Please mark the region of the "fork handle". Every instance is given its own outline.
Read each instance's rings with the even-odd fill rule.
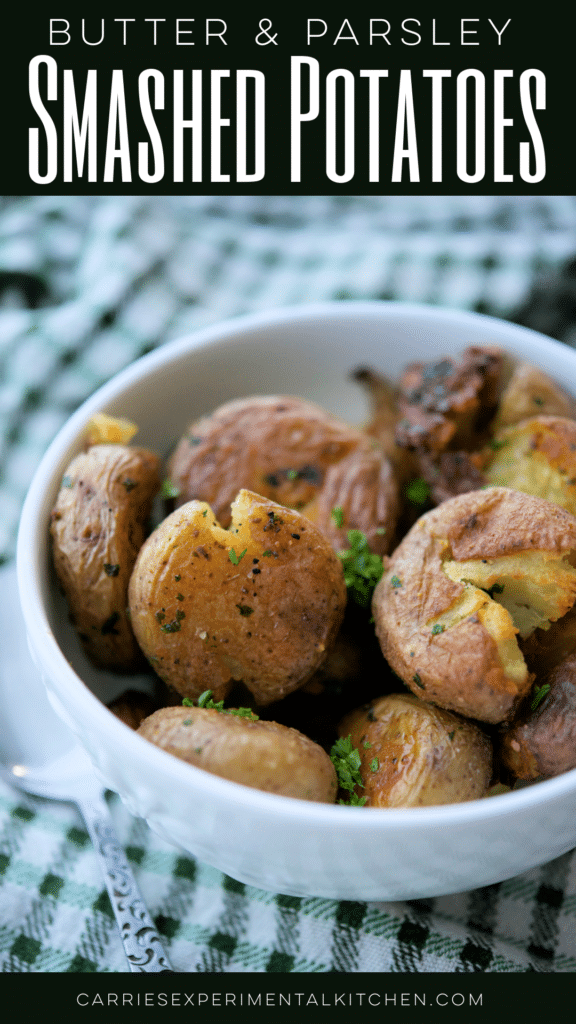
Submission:
[[[109,811],[103,796],[77,801],[96,851],[100,859],[108,892],[119,929],[131,972],[174,973],[155,927],[140,893],[130,865],[116,835]]]

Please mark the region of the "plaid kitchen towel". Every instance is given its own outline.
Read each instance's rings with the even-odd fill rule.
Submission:
[[[43,197],[0,199],[0,557],[12,559],[20,509],[33,472],[52,437],[74,409],[117,370],[168,339],[237,314],[328,299],[379,298],[426,302],[518,319],[571,343],[576,340],[576,197]],[[163,842],[111,795],[111,808],[121,839],[176,970],[202,972],[572,972],[576,970],[576,855],[570,854],[507,882],[454,896],[401,903],[363,904],[269,894],[239,883]],[[0,962],[3,972],[125,972],[126,961],[88,837],[74,808],[15,793],[0,783]]]

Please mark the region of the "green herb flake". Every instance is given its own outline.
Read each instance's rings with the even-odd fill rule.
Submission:
[[[166,616],[164,611],[156,611],[155,616],[156,620],[160,623],[164,620]]]
[[[203,692],[199,697],[197,703],[198,707],[217,711],[221,713],[228,714],[253,721],[259,721],[259,716],[246,707],[226,709],[224,706],[224,701],[214,702],[212,695],[213,691],[210,689]],[[194,706],[193,701],[186,706]],[[189,699],[184,698],[183,704]]]
[[[179,582],[181,580],[181,576],[182,575],[178,574],[174,576],[174,580],[177,582]]]
[[[180,593],[179,592],[176,596],[177,600],[180,601],[184,601],[184,595]]]
[[[372,747],[372,743],[366,740],[363,744],[364,749],[368,749]]]
[[[544,399],[538,396],[533,396],[532,401],[538,406],[543,406],[544,404]]]
[[[233,565],[238,565],[239,563],[246,554],[247,548],[238,555],[236,553],[234,547],[229,552],[229,558]]]
[[[490,442],[490,448],[495,451],[499,450],[504,447],[506,443],[505,439],[493,438]]]
[[[292,481],[298,479],[299,474],[297,469],[289,469],[286,474],[287,478],[287,479]]]
[[[363,796],[359,797],[355,792],[352,792],[349,800],[339,799],[338,802],[340,805],[353,806],[364,806],[367,801],[367,797]]]
[[[195,705],[193,700],[185,696],[182,700],[182,705],[186,707],[194,707]]]
[[[206,509],[202,512],[202,516],[204,517],[208,516],[207,515],[208,510]]]
[[[263,557],[277,557],[277,553],[276,553],[269,549],[266,549],[262,554]]]
[[[370,763],[370,769],[372,773],[375,773],[379,768],[380,766],[378,757],[374,757]]]
[[[236,605],[242,617],[247,617],[253,614],[254,609],[252,607],[242,604],[238,604]]]
[[[425,689],[425,687],[421,680],[421,678],[418,673],[415,673],[412,678],[413,678],[413,682],[421,689]]]
[[[125,478],[122,482],[125,489],[129,494],[137,485],[137,482],[129,478]]]
[[[371,552],[365,535],[360,530],[351,530],[347,534],[349,548],[336,553],[342,563],[345,581],[349,594],[358,605],[365,608],[369,605],[373,592],[383,573],[383,562],[380,556]]]
[[[441,634],[444,630],[445,629],[444,625],[440,624],[441,623],[436,623],[433,627],[431,633],[432,631],[432,635],[437,635]]]
[[[165,478],[162,483],[160,491],[161,498],[170,499],[177,498],[180,494],[180,488],[172,482],[169,478]]]
[[[161,631],[167,634],[172,634],[181,630],[181,620],[185,618],[185,613],[182,611],[177,611],[175,618],[171,622],[165,623],[160,626]],[[157,613],[156,617],[160,622],[159,615],[163,613]]]
[[[65,475],[62,479],[61,483],[61,487],[69,489],[73,487],[74,482],[71,476]]]
[[[397,575],[393,575],[390,581],[390,583],[393,589],[397,589],[402,587],[402,582]]]
[[[341,737],[334,743],[331,749],[330,758],[336,770],[339,787],[354,796],[348,801],[341,800],[340,803],[358,804],[358,799],[354,799],[356,786],[364,787],[360,772],[361,759],[357,748],[352,746],[350,734],[347,738]]]
[[[343,509],[340,507],[336,507],[331,510],[331,515],[338,529],[342,529],[344,520]]]
[[[456,730],[453,730],[449,732],[448,737],[450,741],[453,741],[455,734]]]
[[[405,488],[405,498],[412,504],[419,507],[425,506],[430,501],[430,488],[426,481],[422,478],[416,478],[408,482]]]
[[[530,707],[533,712],[542,702],[550,690],[550,684],[543,684],[543,685],[534,687]]]
[[[110,577],[116,577],[119,573],[120,568],[119,564],[104,563],[103,568],[106,575]]]
[[[185,726],[189,726],[193,724],[193,722],[191,718],[184,720],[182,724]]]

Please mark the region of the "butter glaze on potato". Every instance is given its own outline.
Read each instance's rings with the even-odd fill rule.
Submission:
[[[331,760],[322,748],[297,730],[272,721],[252,720],[212,709],[181,707],[160,709],[142,722],[138,730],[140,735],[174,756],[226,779],[268,792],[305,800],[334,803],[337,791],[336,773]]]
[[[386,660],[417,697],[482,721],[497,723],[511,718],[533,681],[516,640],[520,629],[526,634],[565,615],[576,598],[576,572],[567,560],[576,545],[576,519],[550,502],[504,488],[489,488],[455,497],[420,517],[388,561],[386,570],[374,593],[373,608],[377,634]]]
[[[234,680],[242,680],[259,704],[269,704],[301,686],[320,667],[340,628],[346,603],[346,588],[341,564],[325,536],[303,516],[244,489],[233,503],[230,531],[220,527],[207,503],[192,501],[180,507],[164,520],[142,547],[130,581],[129,598],[132,625],[139,644],[160,677],[183,696],[195,698],[209,688],[219,700],[227,695]]]
[[[353,746],[357,748],[361,759],[360,774],[364,785],[356,788],[357,795],[366,797],[366,807],[402,807],[425,806],[462,802],[484,796],[490,783],[492,771],[492,744],[477,725],[455,714],[430,705],[409,694],[390,694],[350,713],[340,723],[339,732],[342,737],[350,735]]]

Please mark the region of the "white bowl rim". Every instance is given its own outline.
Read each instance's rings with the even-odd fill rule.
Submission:
[[[302,824],[311,823],[318,829],[344,828],[358,831],[412,828],[416,825],[441,828],[454,823],[481,822],[557,800],[576,788],[576,769],[515,791],[469,802],[420,808],[359,808],[310,802],[272,794],[226,780],[180,761],[142,738],[113,715],[89,689],[64,656],[52,632],[36,580],[40,576],[38,532],[47,525],[36,520],[47,487],[52,484],[56,467],[90,417],[119,395],[124,388],[193,349],[229,341],[252,329],[268,328],[301,320],[380,315],[386,310],[406,314],[416,319],[453,321],[472,328],[480,321],[510,328],[511,333],[533,339],[543,354],[567,350],[576,359],[575,352],[538,332],[483,314],[422,304],[384,301],[339,300],[284,308],[236,317],[195,331],[168,342],[128,365],[87,399],[63,425],[45,453],[34,476],[23,507],[17,541],[17,567],[19,591],[27,633],[33,637],[37,652],[50,677],[58,677],[62,692],[59,697],[83,714],[89,714],[99,732],[110,732],[116,745],[123,745],[129,755],[150,765],[150,770],[172,778],[177,784],[212,788],[215,796],[242,802],[247,811],[262,812],[272,821],[297,819]]]

